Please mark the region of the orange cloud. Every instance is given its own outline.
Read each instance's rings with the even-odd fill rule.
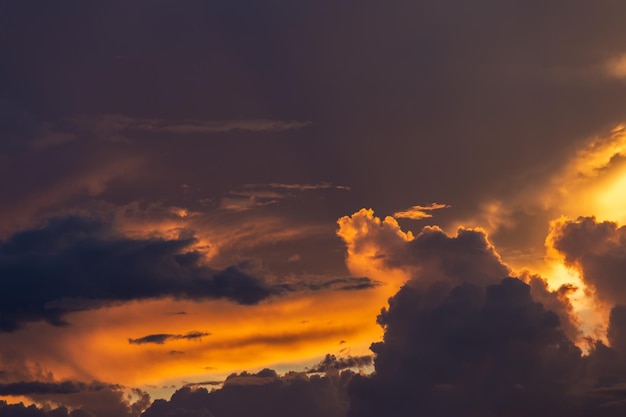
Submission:
[[[403,218],[407,219],[418,220],[432,217],[431,211],[451,207],[450,205],[437,203],[433,203],[427,206],[415,205],[406,210],[397,212],[393,214],[393,218]]]
[[[355,276],[367,276],[381,281],[390,284],[389,293],[393,293],[412,276],[412,271],[408,271],[403,267],[395,267],[386,263],[384,257],[387,252],[393,252],[401,255],[404,251],[404,244],[414,239],[412,232],[403,232],[394,217],[388,216],[383,220],[374,216],[373,209],[362,209],[351,216],[344,216],[338,220],[339,229],[336,234],[343,239],[346,244],[346,264],[351,273]]]

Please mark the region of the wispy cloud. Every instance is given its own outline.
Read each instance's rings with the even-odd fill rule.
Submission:
[[[268,188],[299,191],[321,190],[324,189],[334,189],[350,191],[350,187],[341,185],[335,185],[326,181],[321,183],[313,184],[304,184],[282,183],[253,184],[247,184],[243,186],[243,188],[250,189],[255,189]]]
[[[228,197],[224,198],[220,201],[220,209],[225,210],[237,212],[241,212],[251,210],[251,209],[266,206],[277,203],[277,200],[268,200],[263,198],[259,198],[252,196],[248,198],[239,197],[233,198]]]
[[[129,337],[128,342],[131,344],[163,344],[170,341],[175,340],[197,340],[205,336],[211,335],[210,333],[204,332],[193,331],[186,334],[153,334],[134,339]]]
[[[153,118],[137,118],[116,114],[108,114],[104,115],[75,118],[71,122],[84,129],[94,131],[95,133],[108,139],[120,139],[119,133],[137,131],[142,132],[188,134],[207,133],[224,133],[234,131],[265,132],[279,132],[298,129],[308,126],[311,122],[307,121],[261,119],[233,120],[188,120],[176,121]]]
[[[218,380],[207,380],[209,381],[205,381],[186,383],[183,387],[188,387],[195,388],[203,386],[217,386],[221,385],[225,382],[224,381]]]
[[[433,203],[427,206],[416,205],[409,208],[405,210],[394,213],[392,217],[397,218],[402,218],[407,219],[418,220],[432,217],[431,211],[452,207],[450,205],[437,203]]]
[[[295,197],[295,193],[320,190],[340,190],[349,191],[350,187],[339,185],[335,185],[328,182],[322,182],[313,184],[281,183],[245,184],[238,189],[228,192],[229,196],[222,198],[219,205],[220,209],[238,212],[247,211],[254,208],[262,207],[278,203],[282,200],[289,198]]]

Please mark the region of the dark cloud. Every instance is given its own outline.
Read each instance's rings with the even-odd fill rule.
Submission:
[[[626,306],[619,305],[612,308],[610,315],[608,333],[607,332],[608,339],[612,348],[623,353],[626,353]]]
[[[249,415],[274,417],[287,416],[320,417],[318,416],[339,417],[345,416],[348,405],[346,391],[346,387],[353,374],[349,372],[324,376],[308,376],[301,373],[289,373],[281,377],[272,370],[266,369],[255,374],[243,373],[229,376],[221,389],[215,389],[210,392],[203,388],[184,387],[175,392],[169,401],[156,400],[142,416],[147,417],[202,416],[222,416],[241,417]]]
[[[190,388],[197,387],[208,385],[209,386],[217,386],[221,385],[225,382],[224,381],[220,381],[215,380],[211,381],[204,381],[189,383],[185,384],[184,388],[185,387],[192,387]]]
[[[131,344],[163,344],[169,341],[176,340],[197,340],[202,338],[202,337],[210,335],[210,333],[204,332],[193,331],[186,334],[154,334],[148,335],[138,338],[129,338],[128,341]]]
[[[565,220],[554,222],[548,239],[549,244],[564,256],[566,263],[581,270],[583,280],[594,288],[601,299],[612,304],[626,304],[626,282],[623,278],[623,274],[626,269],[626,226],[619,227],[617,223],[608,221],[598,222],[594,217],[580,217],[575,220]]]
[[[30,381],[23,381],[19,382],[0,384],[0,395],[25,396],[29,396],[39,394],[66,394],[77,393],[85,391],[99,391],[108,388],[120,388],[118,387],[95,382],[90,384],[74,381],[52,382]]]
[[[322,361],[311,368],[307,373],[322,373],[336,371],[351,368],[361,368],[372,365],[373,361],[372,356],[352,356],[338,357],[328,353]]]
[[[41,409],[34,405],[25,406],[23,403],[15,404],[9,404],[5,401],[0,400],[0,417],[94,417],[93,414],[76,410],[70,413],[67,408],[63,407],[56,408],[48,411]]]
[[[424,228],[414,239],[406,244],[406,257],[395,259],[392,253],[387,262],[392,266],[400,266],[413,264],[419,268],[419,279],[415,282],[447,282],[455,286],[463,282],[473,283],[479,285],[496,282],[509,274],[508,268],[502,261],[483,230],[459,229],[456,237],[450,237],[439,228]]]
[[[215,271],[200,264],[202,254],[192,249],[194,238],[167,239],[132,239],[115,235],[107,222],[74,217],[52,219],[42,228],[19,232],[0,244],[0,314],[0,330],[9,331],[17,329],[22,322],[44,320],[56,325],[66,324],[62,317],[68,312],[95,308],[107,304],[142,299],[170,297],[198,300],[214,298],[226,298],[241,304],[253,304],[282,291],[267,284],[261,279],[247,274],[236,267]]]
[[[138,389],[131,389],[128,394],[124,391],[123,387],[95,382],[89,384],[77,381],[49,382],[32,381],[10,384],[5,384],[5,386],[11,385],[10,392],[4,391],[1,395],[19,395],[28,397],[44,406],[40,407],[32,405],[27,407],[22,404],[9,404],[0,400],[0,416],[13,417],[23,416],[29,417],[137,417],[150,405],[150,398],[148,394]],[[64,406],[58,407],[58,403]]]
[[[559,316],[560,326],[563,331],[570,340],[579,340],[581,335],[578,327],[578,323],[573,318],[573,307],[568,298],[576,289],[572,284],[564,284],[555,291],[549,290],[547,280],[537,275],[523,274],[519,277],[531,287],[531,294],[534,300],[541,303],[546,309],[554,312]]]
[[[578,406],[568,392],[580,378],[583,364],[580,350],[568,340],[560,329],[558,316],[532,299],[529,286],[516,279],[508,278],[498,284],[483,288],[469,283],[453,288],[441,301],[433,304],[430,292],[421,292],[407,284],[391,299],[389,309],[384,309],[378,319],[385,330],[384,341],[371,345],[375,355],[375,374],[370,377],[357,377],[351,388],[351,416],[385,415],[391,408],[396,416],[428,415],[439,416],[455,415],[480,416],[572,415]]]
[[[612,310],[608,336],[611,348],[596,340],[586,355],[568,338],[557,314],[533,299],[531,286],[515,278],[506,278],[500,283],[484,287],[464,283],[448,292],[443,299],[436,285],[426,290],[408,284],[389,300],[389,309],[384,309],[378,319],[385,332],[383,341],[371,345],[375,356],[375,372],[369,376],[355,376],[350,386],[350,417],[378,416],[390,413],[399,416],[427,415],[436,416],[462,415],[471,416],[545,416],[564,415],[586,417],[622,415],[626,410],[624,395],[626,384],[626,353],[623,342],[626,331],[626,308],[618,306]]]
[[[339,278],[324,280],[320,282],[314,282],[306,283],[298,284],[313,291],[326,290],[338,290],[342,291],[363,290],[374,288],[382,284],[380,282],[367,277],[345,277],[343,278]]]

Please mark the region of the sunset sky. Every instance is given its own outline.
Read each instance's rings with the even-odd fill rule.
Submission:
[[[626,416],[626,97],[626,2],[619,0],[419,0],[355,1],[198,0],[0,1],[0,416],[79,417],[384,416]]]

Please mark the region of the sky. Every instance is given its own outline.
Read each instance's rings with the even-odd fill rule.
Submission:
[[[146,417],[331,416],[622,416],[626,411],[626,28],[626,2],[615,0],[446,0],[330,1],[186,0],[0,1],[0,417]]]

